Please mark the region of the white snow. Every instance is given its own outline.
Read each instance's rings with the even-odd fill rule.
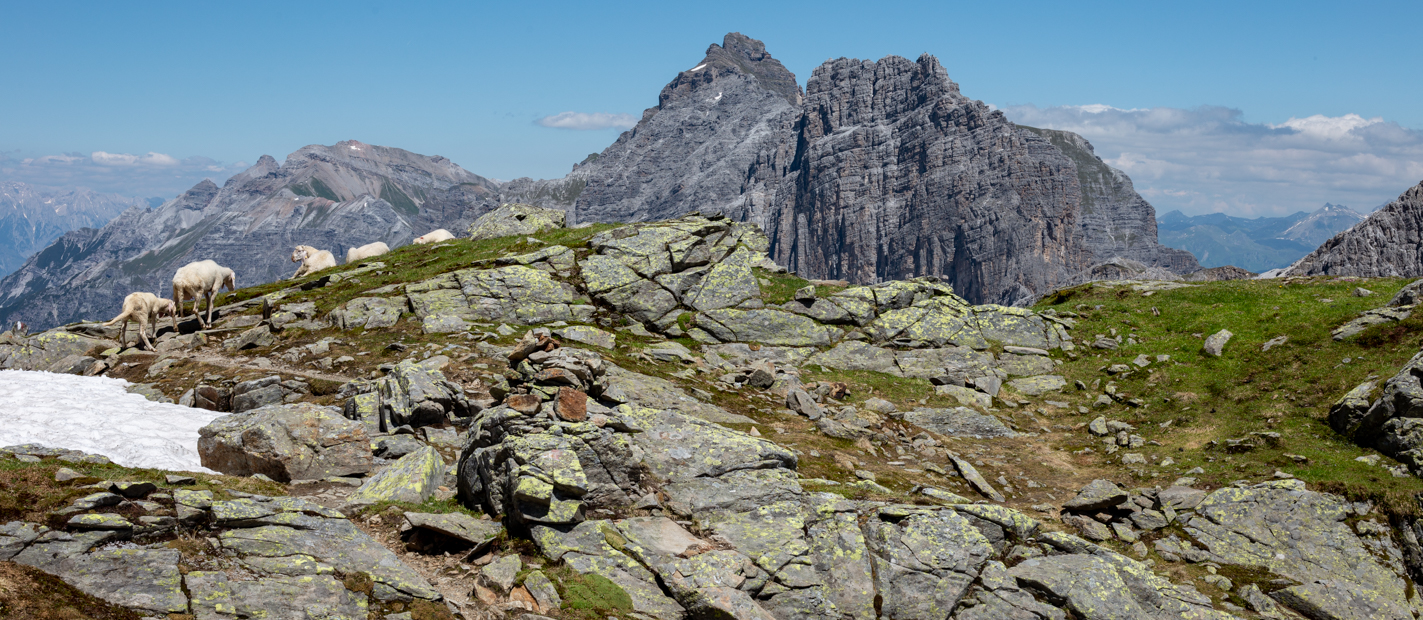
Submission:
[[[705,67],[707,63],[703,63],[691,69],[689,72],[694,72],[699,70]]]
[[[152,402],[139,395],[126,392],[127,380],[104,377],[88,377],[32,371],[0,370],[0,446],[33,443],[100,454],[123,466],[195,472],[214,473],[201,466],[197,450],[198,430],[222,414],[202,409]]]

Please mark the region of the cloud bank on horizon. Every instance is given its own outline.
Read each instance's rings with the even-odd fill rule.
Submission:
[[[170,200],[206,178],[211,178],[220,185],[230,176],[248,167],[246,162],[224,163],[206,157],[196,156],[179,159],[167,154],[152,152],[137,154],[94,151],[88,154],[76,153],[19,158],[0,153],[0,181],[18,181],[50,189],[63,190],[85,187],[101,192],[140,197],[159,197]]]
[[[628,129],[636,125],[639,119],[635,116],[630,114],[568,112],[542,117],[533,121],[539,126],[552,128],[577,130]]]
[[[1401,192],[1423,180],[1423,133],[1380,118],[1365,118],[1354,113],[1335,117],[1314,115],[1277,124],[1245,122],[1242,111],[1224,107],[1125,109],[1096,104],[1092,105],[1044,107],[1020,105],[1001,108],[1011,121],[1024,125],[1072,131],[1090,140],[1101,159],[1130,175],[1137,190],[1155,206],[1159,215],[1177,209],[1189,214],[1221,212],[1244,217],[1275,216],[1316,209],[1327,202],[1342,204],[1366,213],[1396,198]]]

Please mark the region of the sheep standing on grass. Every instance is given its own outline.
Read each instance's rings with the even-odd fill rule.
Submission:
[[[435,243],[455,239],[456,237],[446,229],[438,229],[412,240],[414,244],[420,244]]]
[[[177,331],[176,314],[176,306],[172,300],[161,298],[148,292],[134,292],[125,297],[121,314],[103,325],[110,326],[122,322],[120,346],[125,346],[127,325],[131,319],[138,324],[139,339],[145,348],[153,349],[154,347],[147,334],[148,323],[152,322],[154,327],[154,337],[156,341],[159,322],[162,316],[173,316],[173,331]]]
[[[310,246],[298,245],[292,254],[291,261],[303,263],[298,270],[290,279],[295,279],[318,271],[337,266],[334,256],[330,251],[320,250]]]
[[[384,242],[375,242],[356,248],[349,248],[346,257],[346,264],[352,264],[361,260],[384,254],[391,250]]]
[[[176,271],[172,284],[173,293],[172,301],[180,311],[185,301],[190,298],[194,300],[193,311],[204,330],[211,325],[215,296],[220,293],[220,289],[225,288],[229,291],[235,291],[235,273],[231,269],[223,267],[211,260],[192,262]],[[205,299],[207,304],[206,321],[199,311],[199,303]]]

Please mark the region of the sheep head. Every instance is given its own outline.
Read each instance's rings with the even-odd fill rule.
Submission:
[[[306,246],[298,246],[293,252],[291,256],[291,262],[302,262],[307,258],[308,254]]]

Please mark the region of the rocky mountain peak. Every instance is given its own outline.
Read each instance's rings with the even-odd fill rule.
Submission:
[[[1423,234],[1423,182],[1404,192],[1399,198],[1324,242],[1312,253],[1299,260],[1286,271],[1283,275],[1303,276],[1320,275],[1366,277],[1423,277],[1423,246],[1417,242]]]
[[[799,105],[802,99],[802,93],[794,75],[767,52],[763,42],[738,33],[728,33],[721,45],[714,44],[710,45],[703,60],[691,69],[680,73],[663,90],[659,98],[659,107],[665,107],[671,100],[689,95],[721,80],[733,77],[741,79],[752,78],[763,88],[776,93],[792,105]]]

